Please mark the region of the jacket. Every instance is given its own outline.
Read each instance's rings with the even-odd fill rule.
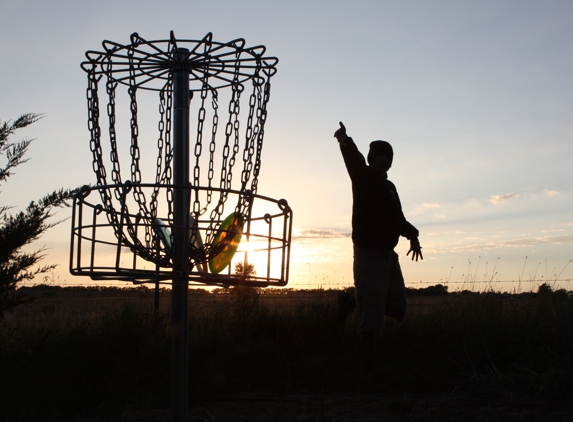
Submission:
[[[368,249],[381,250],[393,250],[398,243],[400,235],[410,239],[417,238],[419,234],[418,230],[406,220],[402,210],[400,200],[395,185],[387,179],[387,175],[381,175],[368,165],[363,156],[358,150],[352,138],[347,138],[346,145],[339,144],[346,167],[352,182],[353,203],[352,214],[352,240],[356,246]]]

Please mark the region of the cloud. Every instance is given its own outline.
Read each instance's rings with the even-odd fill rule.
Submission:
[[[510,200],[518,198],[523,195],[519,193],[509,193],[511,194],[499,195],[492,195],[490,201],[493,205],[501,204],[509,201]],[[542,193],[548,196],[554,196],[559,194],[559,191],[550,189],[545,189]],[[529,194],[533,197],[538,196],[539,192],[535,193]]]
[[[535,238],[521,239],[509,240],[501,242],[501,246],[515,247],[530,246],[535,246],[547,244],[560,244],[573,243],[573,235],[562,235],[558,236],[547,236]]]
[[[293,237],[296,239],[318,239],[341,238],[345,238],[350,237],[350,233],[337,230],[329,229],[295,229],[295,233]]]
[[[512,194],[500,195],[492,195],[491,199],[490,200],[491,203],[496,205],[499,204],[504,203],[512,199],[520,197],[520,193],[510,193]]]
[[[503,248],[533,247],[543,245],[547,245],[551,244],[558,245],[573,243],[573,234],[568,235],[545,236],[532,238],[515,239],[500,241],[494,241],[475,243],[462,245],[458,242],[454,242],[447,245],[437,245],[435,248],[436,252],[459,252],[474,251],[489,250]]]
[[[407,214],[410,216],[418,215],[428,210],[433,210],[440,209],[441,205],[437,203],[423,203],[422,205],[417,207],[412,211]],[[439,218],[444,218],[443,214],[436,214],[435,216]]]

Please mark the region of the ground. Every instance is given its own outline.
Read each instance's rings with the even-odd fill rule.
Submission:
[[[263,422],[302,421],[330,422],[401,421],[573,421],[573,406],[569,396],[561,396],[562,401],[547,401],[539,396],[553,372],[546,378],[542,377],[535,382],[545,379],[538,387],[538,392],[527,399],[510,389],[491,390],[496,383],[483,384],[478,398],[475,394],[476,389],[463,392],[457,389],[448,393],[427,391],[423,393],[412,393],[405,396],[393,396],[369,393],[347,389],[345,393],[331,394],[327,393],[321,394],[312,393],[303,387],[280,394],[261,392],[249,392],[228,394],[216,393],[201,398],[191,396],[188,412],[188,421],[214,422],[241,421]],[[91,318],[95,321],[111,309],[118,308],[130,301],[153,308],[153,295],[152,291],[136,290],[128,291],[83,289],[79,290],[48,290],[28,306],[23,306],[7,316],[5,323],[16,328],[31,324],[35,332],[52,321],[66,322],[68,315],[72,320]],[[55,417],[66,413],[61,408],[50,417],[37,420],[41,422],[165,422],[170,421],[169,409],[141,410],[119,407],[97,410],[97,406],[90,410],[82,406],[86,413],[100,415],[87,417]],[[288,294],[260,295],[261,303],[296,315],[298,309],[295,305],[300,302],[331,301],[336,299],[337,292],[301,292]],[[194,313],[208,312],[221,306],[228,308],[233,300],[232,295],[216,295],[194,292],[190,304]],[[431,315],[433,310],[446,305],[447,297],[411,298],[410,305],[412,310],[422,315]],[[160,299],[160,312],[169,309],[169,294],[164,292]],[[426,358],[430,359],[436,352],[426,349]],[[431,344],[436,334],[431,332],[426,343]],[[412,372],[413,376],[422,379],[418,370]],[[464,297],[455,297],[456,303],[460,304]],[[38,384],[38,377],[36,373],[32,379]],[[4,420],[2,412],[0,408],[0,421]],[[140,403],[141,408],[145,408],[147,403]],[[490,374],[494,379],[500,375]]]
[[[416,422],[429,421],[548,421],[563,422],[573,420],[573,409],[565,402],[538,402],[534,403],[498,401],[482,401],[469,398],[435,397],[427,395],[416,397],[385,397],[373,395],[338,396],[316,395],[300,395],[278,396],[250,393],[209,401],[192,403],[189,408],[188,421],[215,422],[284,422],[288,421],[337,422],[371,422],[380,421],[389,422],[412,421]],[[166,422],[170,421],[168,409],[143,412],[132,411],[105,417],[97,417],[66,419],[49,419],[44,422]]]

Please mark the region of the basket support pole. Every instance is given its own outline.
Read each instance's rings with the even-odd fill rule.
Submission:
[[[189,164],[189,110],[190,106],[189,85],[189,71],[182,66],[173,70],[173,174],[175,187],[173,195],[173,255],[172,308],[171,333],[171,421],[176,422],[187,422],[188,378],[188,267],[186,261],[186,255],[188,239],[184,228],[188,226]],[[186,60],[189,50],[184,48],[178,48],[175,54],[179,54],[179,62]]]

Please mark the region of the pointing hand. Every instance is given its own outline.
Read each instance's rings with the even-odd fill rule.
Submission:
[[[343,147],[345,144],[345,142],[348,137],[346,133],[346,129],[343,123],[341,121],[340,124],[340,128],[335,132],[334,137],[337,138],[338,142],[342,143]]]

